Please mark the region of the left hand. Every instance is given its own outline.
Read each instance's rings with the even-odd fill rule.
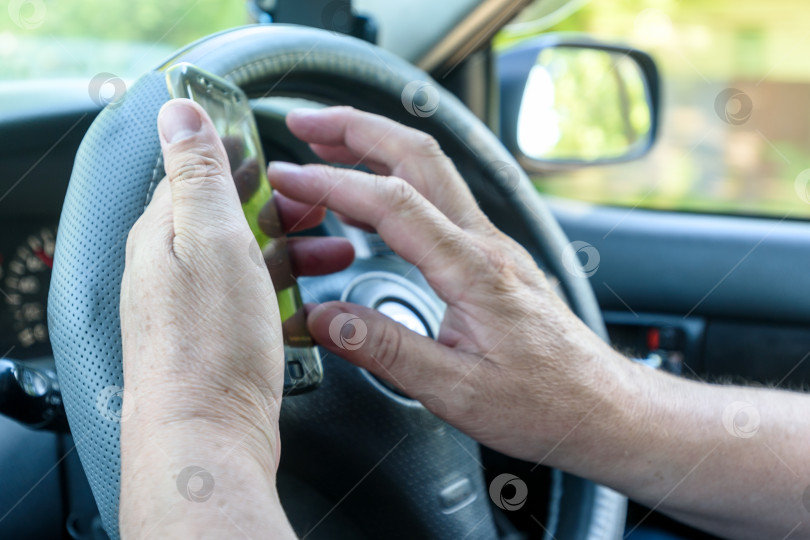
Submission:
[[[229,520],[211,524],[210,519],[222,516],[211,508],[226,508],[227,516],[244,528],[254,522],[264,535],[285,522],[265,528],[269,508],[280,508],[275,490],[275,473],[279,458],[278,418],[283,384],[284,352],[276,294],[261,251],[244,218],[225,149],[204,109],[187,100],[174,100],[165,105],[158,117],[167,178],[159,185],[148,208],[132,228],[128,240],[120,303],[125,388],[123,409],[133,413],[121,422],[122,479],[121,502],[122,533],[144,535],[143,523],[175,507],[177,515],[165,523],[186,528],[162,529],[160,534],[191,533],[207,522],[210,530],[227,530]],[[333,271],[351,262],[352,249],[344,239],[310,239],[290,243],[293,270],[302,275]],[[215,506],[204,509],[182,497],[174,483],[183,469],[191,465],[203,467],[213,478]],[[312,227],[322,219],[325,211],[279,197],[276,202],[283,225],[297,224],[297,229]],[[315,253],[329,253],[332,265],[320,266]],[[248,496],[248,509],[237,503]],[[197,520],[187,518],[195,511],[201,513]]]

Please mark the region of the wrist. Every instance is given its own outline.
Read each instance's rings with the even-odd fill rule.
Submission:
[[[627,449],[643,436],[643,426],[650,409],[649,390],[652,378],[660,374],[649,368],[635,364],[606,345],[590,356],[588,361],[577,363],[585,369],[576,370],[576,395],[568,401],[567,412],[559,416],[564,419],[557,427],[543,463],[583,476],[593,478],[604,472],[604,465],[626,457]]]
[[[125,437],[135,448],[146,442],[159,443],[169,454],[200,450],[204,456],[237,452],[245,455],[265,470],[267,476],[274,477],[280,455],[280,443],[278,429],[278,409],[274,402],[249,394],[236,395],[197,388],[192,390],[187,386],[174,386],[172,390],[151,386],[148,393],[137,390],[125,391],[123,411],[128,414],[121,416],[122,449]]]
[[[274,536],[283,537],[292,533],[281,506],[276,488],[276,472],[277,462],[273,448],[278,448],[276,431],[267,442],[258,433],[236,429],[223,429],[222,425],[204,418],[186,420],[169,424],[162,422],[139,422],[136,413],[122,424],[121,447],[121,530],[135,537],[180,537],[227,536],[246,533],[254,537],[275,531]],[[138,528],[140,523],[154,523],[155,530],[148,531]]]
[[[268,455],[275,456],[278,452],[278,423],[281,401],[272,388],[238,374],[208,373],[204,370],[183,375],[155,370],[134,372],[125,369],[125,387],[121,421],[123,431],[128,428],[140,435],[167,432],[195,436],[190,427],[225,441],[230,440],[239,441]]]
[[[252,453],[245,453],[238,447],[192,444],[180,446],[162,437],[156,437],[139,450],[128,448],[123,439],[120,514],[122,537],[228,537],[245,535],[257,537],[267,534],[273,537],[292,536],[292,532],[281,505],[275,485],[274,471],[256,462]]]

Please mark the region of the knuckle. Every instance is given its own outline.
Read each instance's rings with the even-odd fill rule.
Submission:
[[[424,132],[418,131],[414,141],[414,150],[417,155],[424,157],[443,157],[445,156],[437,140],[431,135]]]
[[[389,177],[375,176],[375,183],[376,191],[383,201],[388,201],[394,211],[400,212],[412,209],[419,205],[420,196],[416,189],[406,181],[396,177]]]
[[[220,158],[218,149],[209,144],[200,145],[171,157],[171,161],[168,171],[173,180],[189,181],[210,180],[220,180],[224,178],[228,169]]]
[[[486,275],[490,276],[490,282],[494,288],[503,293],[509,292],[516,286],[515,273],[515,263],[508,250],[496,243],[489,241],[477,239],[473,251],[476,255],[476,260],[474,264],[478,271],[482,272]]]
[[[544,290],[548,287],[545,276],[529,253],[512,239],[501,233],[499,242],[492,238],[476,240],[477,261],[475,265],[485,275],[489,276],[488,280],[494,291],[503,297],[524,298],[526,286],[537,290]]]
[[[382,367],[384,371],[395,373],[398,368],[399,360],[402,353],[402,337],[398,329],[393,326],[396,323],[385,321],[384,323],[378,324],[375,330],[369,333],[369,350],[372,351],[372,359]]]
[[[471,254],[475,255],[478,249],[477,245],[469,235],[462,232],[455,234],[448,234],[444,236],[442,248],[451,257],[457,260],[467,260]]]
[[[498,275],[505,276],[512,266],[510,259],[504,252],[502,249],[490,247],[484,251],[486,259],[486,263],[490,270]]]

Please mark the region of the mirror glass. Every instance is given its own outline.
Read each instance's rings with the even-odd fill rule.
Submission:
[[[651,142],[652,124],[650,98],[645,76],[640,67],[631,57],[617,52],[577,46],[556,46],[542,49],[529,75],[522,99],[517,126],[517,141],[521,152],[528,158],[541,161],[583,163],[629,157],[644,151]]]

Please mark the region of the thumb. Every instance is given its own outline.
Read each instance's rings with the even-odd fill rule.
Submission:
[[[231,177],[228,158],[219,136],[206,112],[198,104],[186,99],[173,99],[164,104],[158,115],[158,125],[164,160],[164,167],[171,187],[174,230],[175,238],[192,237],[209,238],[211,233],[231,222],[233,218],[242,216],[237,192]]]
[[[330,302],[317,306],[308,316],[309,331],[318,344],[356,365],[389,382],[410,396],[419,399],[423,396],[444,396],[459,382],[462,363],[460,353],[429,338],[418,334],[377,311],[363,306],[341,302]]]

